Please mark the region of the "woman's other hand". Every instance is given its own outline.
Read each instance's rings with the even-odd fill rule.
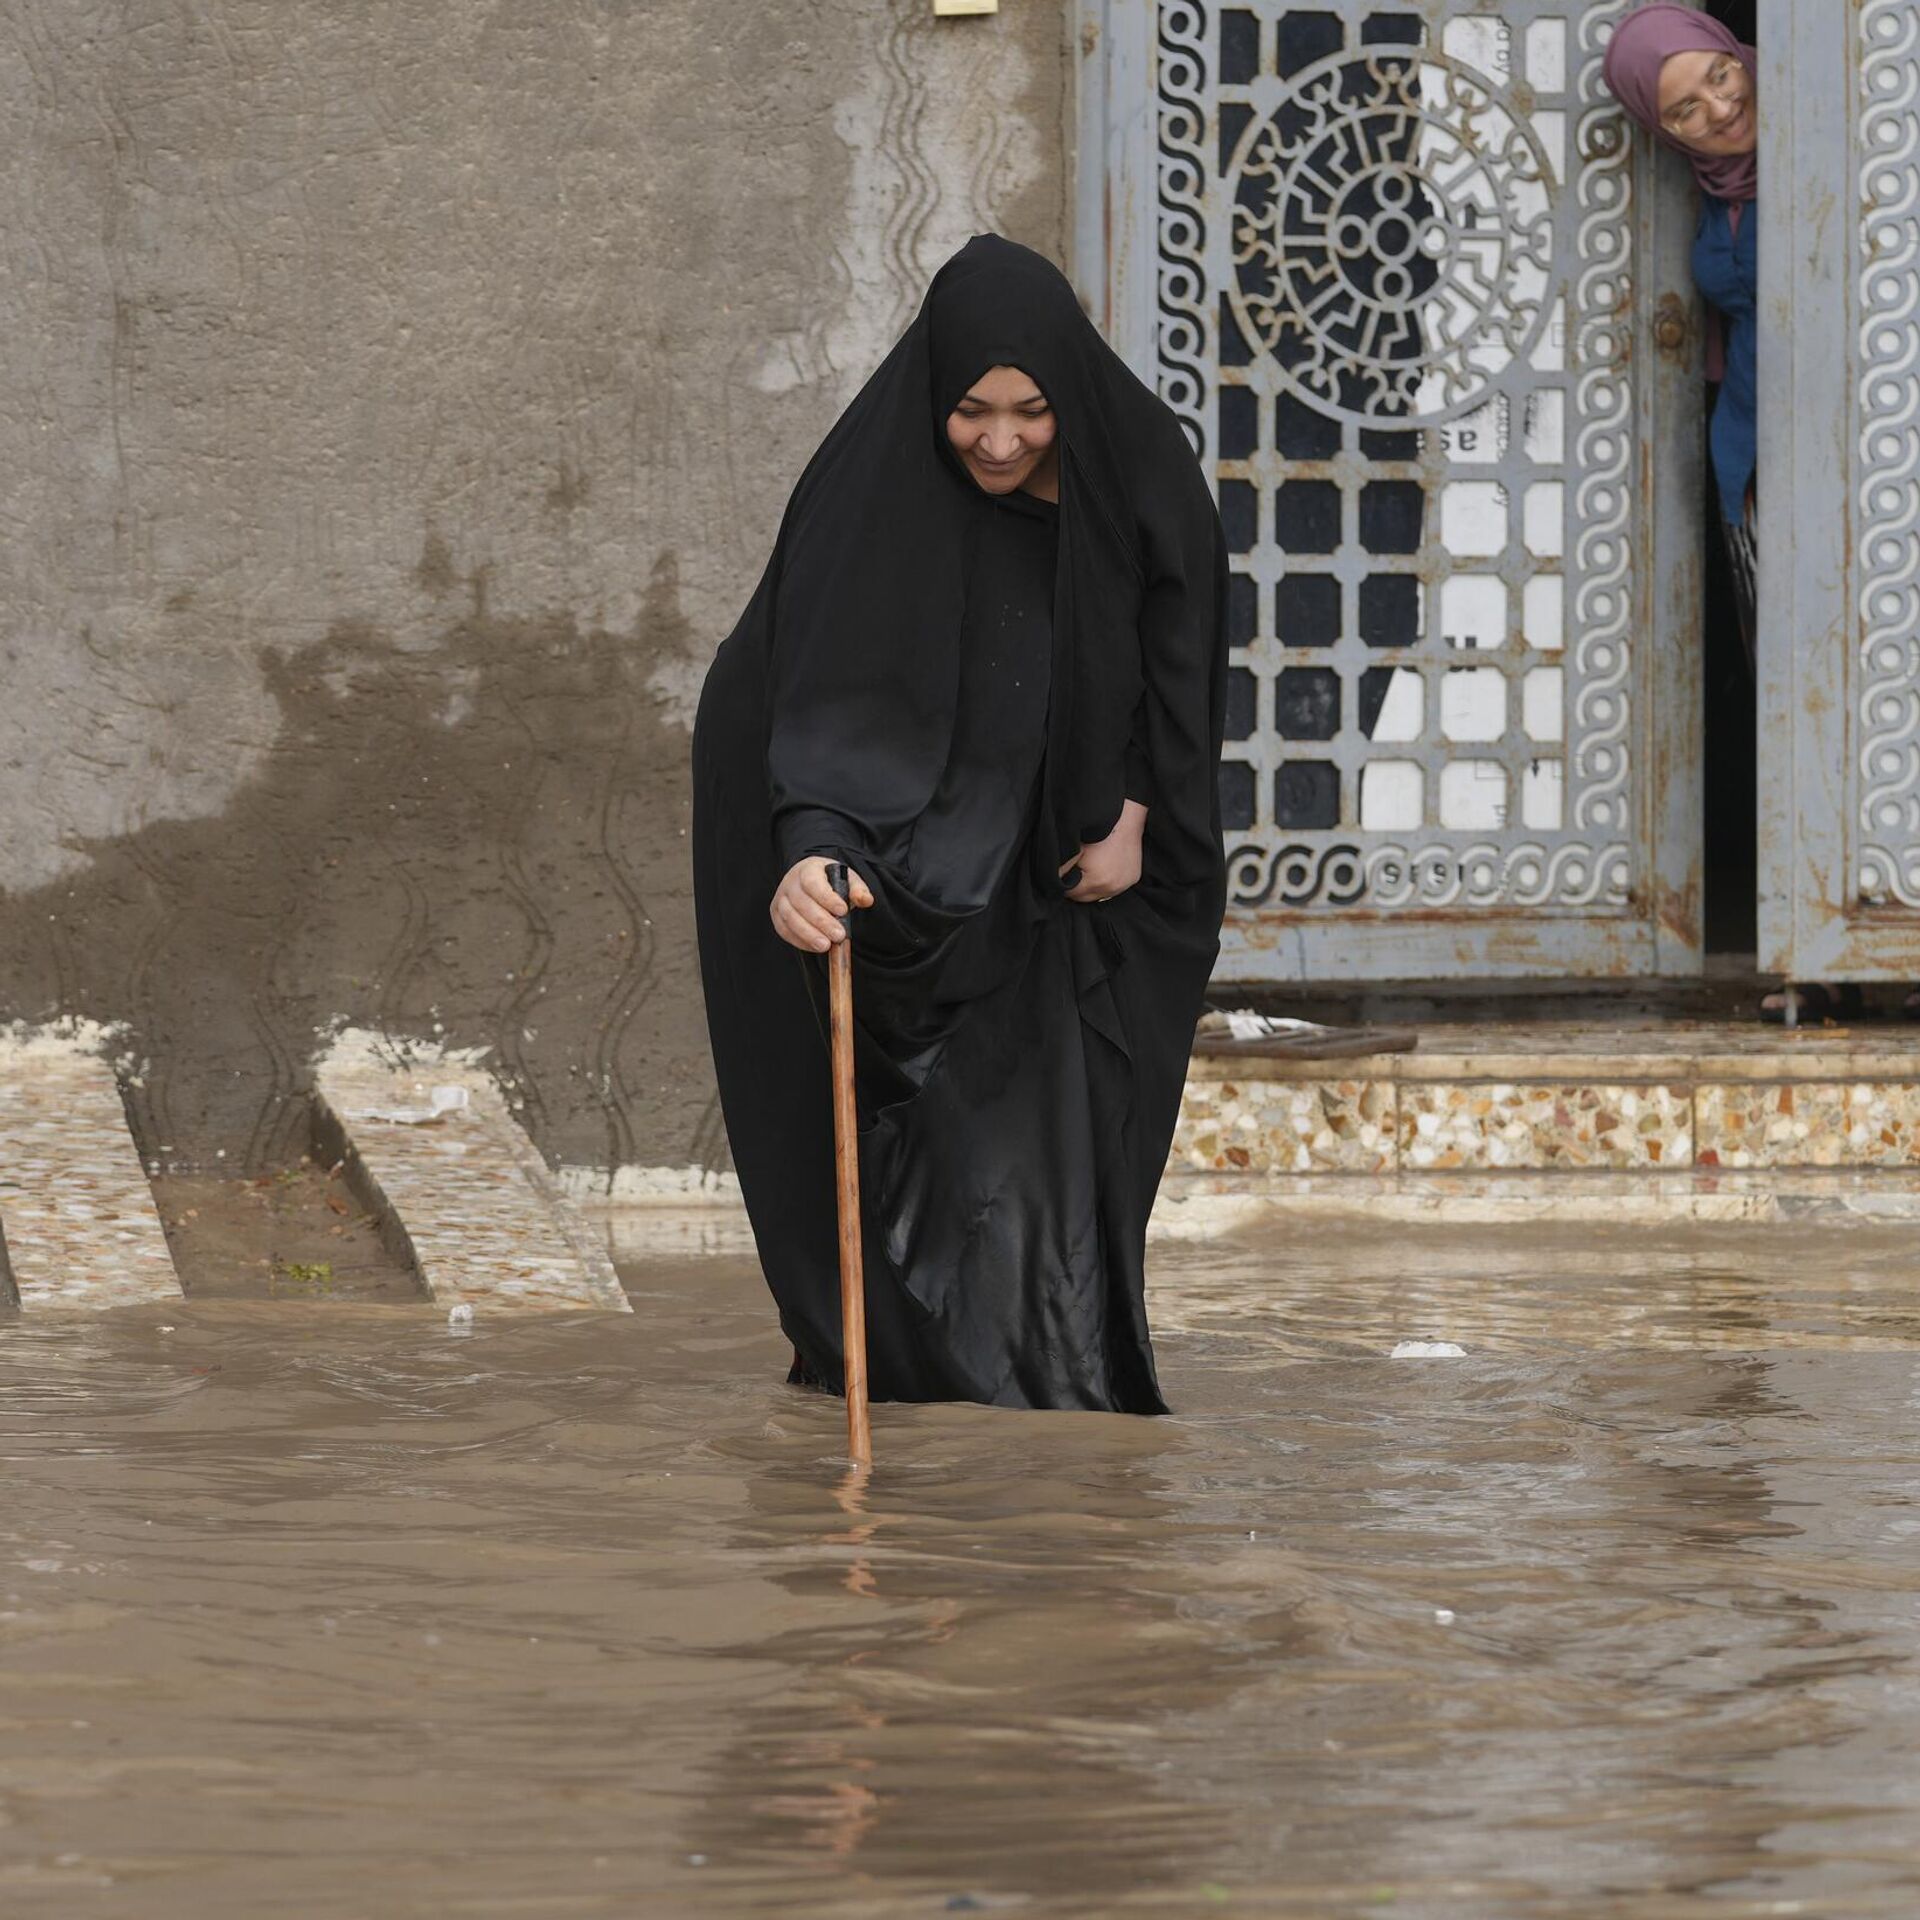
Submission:
[[[828,879],[829,859],[812,855],[795,863],[781,881],[770,903],[770,917],[779,938],[801,951],[822,953],[847,936],[840,919],[849,912],[849,903],[840,899]],[[874,904],[873,895],[863,879],[848,867],[848,886],[852,907],[868,908]]]
[[[1143,839],[1148,809],[1137,801],[1127,800],[1112,832],[1104,840],[1083,845],[1075,856],[1060,868],[1063,877],[1078,865],[1081,877],[1064,897],[1077,902],[1090,903],[1110,899],[1134,886],[1141,876]]]

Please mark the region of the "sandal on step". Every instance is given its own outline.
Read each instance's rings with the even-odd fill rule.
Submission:
[[[1209,1011],[1200,1020],[1193,1050],[1197,1056],[1242,1057],[1316,1061],[1356,1058],[1415,1050],[1419,1034],[1412,1028],[1379,1026],[1335,1027],[1297,1019],[1260,1015],[1238,1010],[1228,1013]]]
[[[1865,1014],[1865,1004],[1859,985],[1849,982],[1831,986],[1816,981],[1798,985],[1798,1025],[1817,1026],[1828,1023],[1845,1024],[1859,1020]],[[1785,990],[1765,995],[1759,1009],[1762,1022],[1784,1025],[1786,1017]]]

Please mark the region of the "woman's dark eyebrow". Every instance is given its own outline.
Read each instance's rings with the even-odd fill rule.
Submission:
[[[1050,405],[1044,394],[1037,392],[1019,401],[1010,403],[1014,410],[1027,410],[1037,406],[1050,411]],[[982,408],[990,408],[992,403],[969,391],[956,405],[956,409],[969,405]]]

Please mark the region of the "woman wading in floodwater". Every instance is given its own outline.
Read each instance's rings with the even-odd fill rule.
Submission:
[[[871,1388],[875,1398],[1163,1412],[1144,1312],[1143,1243],[1223,915],[1224,866],[1216,790],[1225,676],[1224,542],[1198,465],[1175,419],[1100,340],[1059,271],[1024,247],[979,236],[940,270],[914,323],[836,424],[798,481],[761,586],[708,674],[694,737],[694,861],[699,939],[712,1045],[733,1158],[799,1381],[838,1389],[842,1375],[823,953],[852,930]],[[825,878],[830,859],[851,868],[851,918]]]

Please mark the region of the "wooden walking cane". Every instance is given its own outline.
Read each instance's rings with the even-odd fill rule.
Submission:
[[[863,1259],[854,1078],[851,927],[847,937],[835,942],[829,953],[830,1018],[844,1378],[850,1457],[855,1466],[869,1466],[872,1458],[868,1403]],[[847,866],[836,861],[828,866],[828,880],[843,901],[850,900]]]

